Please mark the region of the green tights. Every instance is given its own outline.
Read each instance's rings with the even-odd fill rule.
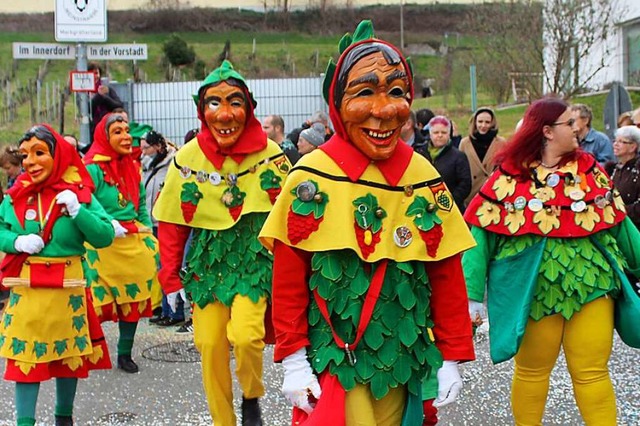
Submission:
[[[40,386],[40,382],[35,383],[16,383],[15,397],[17,421],[17,426],[33,426],[35,423],[35,416],[37,400]],[[72,416],[73,412],[73,406],[77,388],[77,378],[56,378],[56,400],[55,415],[62,416]]]
[[[132,347],[134,342],[134,338],[136,331],[138,323],[136,322],[130,322],[118,321],[119,329],[119,338],[117,346],[117,355],[131,355]]]

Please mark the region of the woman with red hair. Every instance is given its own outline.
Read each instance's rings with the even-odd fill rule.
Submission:
[[[498,157],[499,166],[468,206],[465,216],[478,245],[463,255],[463,265],[468,291],[472,319],[480,314],[487,288],[492,360],[495,364],[515,357],[515,369],[512,387],[512,409],[516,425],[541,425],[551,373],[562,347],[573,383],[576,401],[586,425],[616,425],[616,402],[607,366],[612,348],[614,321],[614,299],[628,282],[623,266],[638,277],[640,273],[640,235],[626,215],[620,195],[606,174],[591,155],[579,150],[576,126],[567,102],[554,98],[544,98],[533,103],[527,110],[521,127]]]
[[[130,358],[138,322],[141,317],[151,317],[150,289],[156,279],[157,272],[156,267],[157,241],[152,233],[152,226],[145,202],[146,195],[141,180],[140,164],[132,156],[132,139],[127,121],[120,114],[108,114],[97,124],[94,135],[94,141],[84,159],[96,187],[96,197],[111,217],[116,237],[112,246],[88,250],[88,258],[92,272],[91,285],[96,311],[102,321],[119,321],[119,332],[117,367],[128,373],[138,372],[138,365]]]
[[[0,323],[0,356],[7,359],[4,379],[16,382],[16,408],[17,426],[34,426],[37,399],[41,381],[56,378],[55,426],[73,426],[72,413],[78,378],[87,378],[89,370],[111,368],[108,350],[86,286],[85,242],[98,247],[108,246],[113,241],[114,233],[110,220],[102,207],[92,196],[94,185],[76,150],[48,125],[39,125],[30,129],[20,140],[19,148],[25,173],[20,174],[0,206],[0,249],[8,254],[0,267],[3,285],[11,289],[7,308]]]

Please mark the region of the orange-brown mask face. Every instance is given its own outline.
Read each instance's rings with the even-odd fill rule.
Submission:
[[[380,52],[376,52],[358,61],[349,71],[348,80],[340,106],[340,116],[350,140],[359,150],[373,160],[381,160],[389,158],[395,150],[403,124],[408,120],[410,113],[410,104],[408,100],[408,94],[410,87],[406,71],[403,64],[389,65]]]
[[[54,159],[47,143],[33,136],[32,138],[21,143],[19,148],[20,152],[24,157],[22,163],[24,169],[29,175],[33,183],[38,184],[44,182],[53,172]]]
[[[229,148],[235,144],[245,128],[247,117],[247,102],[244,94],[241,88],[223,82],[215,86],[209,87],[204,94],[204,117],[208,127],[214,137],[222,148]]]
[[[127,122],[123,121],[115,121],[110,125],[108,130],[109,144],[118,155],[128,155],[132,153],[132,138],[129,132],[129,126]]]

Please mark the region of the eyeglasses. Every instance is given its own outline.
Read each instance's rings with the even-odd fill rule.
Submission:
[[[565,124],[569,126],[569,127],[573,127],[576,121],[575,118],[571,118],[567,120],[560,122],[556,122],[552,123],[552,126],[565,125]]]
[[[622,139],[617,139],[612,143],[620,143],[628,145],[632,145],[637,143],[635,142]]]

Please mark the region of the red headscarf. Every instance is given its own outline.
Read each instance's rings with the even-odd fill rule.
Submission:
[[[41,205],[50,206],[58,193],[66,189],[73,191],[77,195],[80,202],[87,203],[91,201],[91,194],[95,188],[91,178],[75,148],[47,124],[41,124],[54,136],[54,142],[52,154],[54,160],[52,173],[45,181],[37,184],[33,183],[30,176],[25,172],[19,175],[14,185],[7,192],[12,199],[15,213],[22,226],[24,226],[24,219],[28,204],[32,203],[35,196],[39,194]],[[25,136],[31,135],[30,131]]]
[[[141,175],[140,168],[133,155],[120,155],[113,149],[109,142],[108,132],[106,126],[107,121],[113,114],[106,114],[97,125],[94,132],[94,140],[84,159],[85,164],[98,164],[105,175],[105,180],[108,184],[116,186],[126,199],[134,204],[137,212],[139,205]]]
[[[245,127],[242,133],[237,140],[231,147],[225,148],[220,147],[217,141],[209,129],[204,116],[204,100],[202,96],[198,105],[198,117],[201,122],[201,129],[197,136],[198,143],[201,149],[207,158],[217,169],[221,168],[226,156],[230,156],[238,165],[247,155],[261,150],[265,148],[267,144],[267,137],[260,123],[254,115],[254,105],[252,101],[252,97],[247,87],[242,84],[239,85],[245,96],[247,108],[247,113]]]

